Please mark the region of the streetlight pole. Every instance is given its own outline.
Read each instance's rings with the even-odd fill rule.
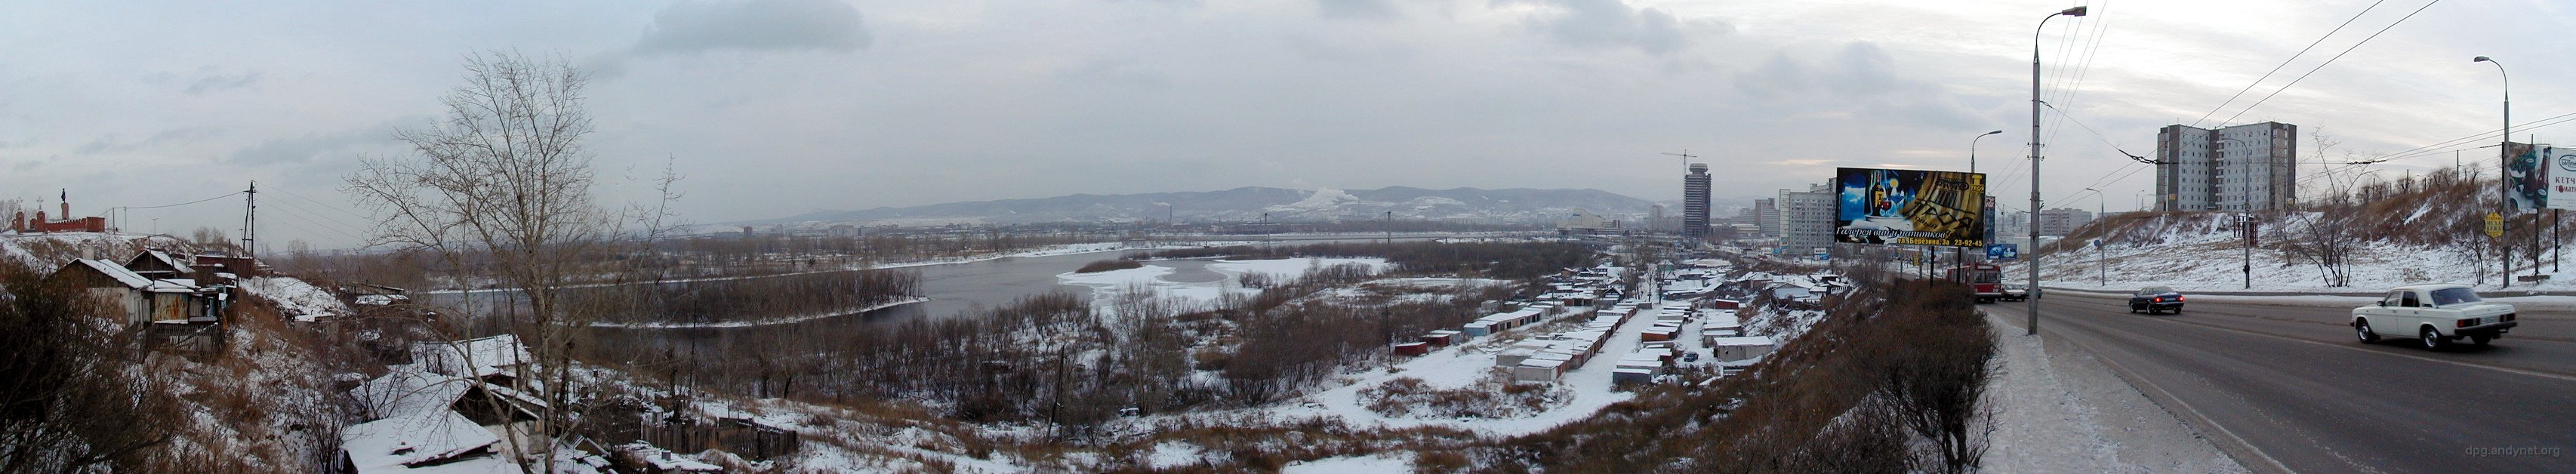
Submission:
[[[1969,158],[1969,167],[1968,171],[1972,174],[1976,173],[1976,153],[1977,143],[1985,136],[2000,134],[2004,131],[1999,129],[1984,133],[1972,138],[1971,151]],[[1984,229],[1979,229],[1981,240],[1994,238],[1991,231],[1995,223],[1991,222],[1983,222]],[[1984,206],[1988,196],[1982,192],[1978,199],[1979,206]],[[1960,260],[1964,264],[1966,254],[1963,253]]]
[[[2097,257],[2098,285],[2107,289],[2107,264],[2104,257],[2102,241],[2107,235],[2107,226],[2097,226],[2095,239],[2093,245],[2096,249]],[[2104,216],[2104,206],[2105,196],[2100,190],[2092,188],[2084,189],[2095,193],[2097,202],[2097,212],[2093,220],[2100,221]]]
[[[2077,6],[2044,17],[2034,31],[2033,47],[2030,152],[2032,188],[2030,209],[2035,220],[2041,207],[2041,165],[2040,116],[2042,103],[2040,97],[2041,69],[2039,39],[2047,21],[2057,16],[2071,16],[2080,17],[2087,14],[2087,6]],[[2034,221],[2029,230],[2028,267],[2029,291],[2040,292],[2039,275],[2039,231]],[[2027,323],[2027,335],[2036,335],[2039,316],[2036,298],[2030,298],[2027,305],[2029,316]]]
[[[2503,217],[2509,210],[2510,202],[2509,171],[2511,155],[2509,146],[2511,129],[2510,112],[2509,73],[2501,63],[2486,56],[2475,56],[2472,61],[2490,63],[2497,67],[2501,78],[2503,126],[2500,142],[2499,191],[2498,216]],[[2510,248],[2501,237],[2496,237],[2500,249],[2502,269],[2500,283],[2501,287],[2509,288],[2511,276],[2510,265]]]

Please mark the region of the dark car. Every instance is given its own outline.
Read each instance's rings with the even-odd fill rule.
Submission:
[[[2184,295],[2169,287],[2157,286],[2150,286],[2133,293],[2129,301],[2129,307],[2133,313],[2143,311],[2150,315],[2168,311],[2176,313],[2180,313],[2184,305]]]

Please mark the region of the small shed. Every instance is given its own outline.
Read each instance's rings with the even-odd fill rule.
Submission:
[[[1649,342],[1662,341],[1671,341],[1674,335],[1672,330],[1659,327],[1655,328],[1646,330],[1640,333],[1640,340]]]
[[[1776,344],[1771,338],[1763,336],[1745,336],[1741,337],[1720,337],[1711,340],[1717,360],[1723,362],[1729,362],[1749,360],[1767,355],[1776,348]]]
[[[1428,354],[1431,348],[1430,344],[1423,342],[1410,342],[1406,343],[1395,344],[1392,349],[1394,355],[1403,356],[1419,356]]]
[[[1622,386],[1643,384],[1651,382],[1655,374],[1649,370],[1623,367],[1612,370],[1612,384]]]
[[[1513,380],[1519,382],[1545,382],[1554,381],[1562,372],[1565,361],[1534,358],[1523,362],[1512,370]]]

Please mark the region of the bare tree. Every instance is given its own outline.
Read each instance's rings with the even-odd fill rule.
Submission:
[[[428,128],[396,130],[396,138],[410,145],[418,156],[364,160],[362,169],[347,179],[346,190],[374,209],[379,219],[375,243],[434,253],[452,264],[480,258],[486,261],[464,275],[517,290],[515,310],[476,316],[506,318],[506,327],[527,345],[535,364],[521,364],[510,388],[540,395],[538,440],[546,442],[539,455],[518,460],[533,473],[552,466],[557,443],[578,426],[570,405],[584,389],[569,371],[579,329],[598,317],[562,303],[562,290],[595,269],[584,261],[604,248],[621,220],[594,202],[592,155],[582,144],[594,127],[583,105],[586,77],[560,57],[531,58],[516,52],[500,51],[467,56],[465,82],[441,98],[448,111],[444,121]],[[514,446],[526,447],[516,430],[507,430]]]

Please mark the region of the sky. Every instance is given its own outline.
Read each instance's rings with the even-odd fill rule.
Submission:
[[[714,223],[844,209],[1067,195],[1219,190],[1245,186],[1301,188],[1595,188],[1651,200],[1678,200],[1683,151],[1712,166],[1721,206],[1829,180],[1835,166],[1966,170],[1970,146],[2007,209],[2027,208],[2033,32],[2050,12],[2085,4],[2089,16],[2052,18],[2038,34],[2046,101],[2041,192],[2051,207],[2134,209],[2154,177],[2115,150],[2150,156],[2158,126],[2279,121],[2300,126],[2305,171],[2495,131],[2502,124],[2498,68],[2469,58],[2492,55],[2512,73],[2518,123],[2576,112],[2576,64],[2548,61],[2576,48],[2570,4],[2536,0],[2230,1],[1067,0],[721,0],[717,1],[195,2],[0,2],[0,198],[51,202],[67,187],[76,215],[202,201],[259,183],[261,239],[273,248],[298,239],[318,249],[363,245],[372,217],[341,190],[362,159],[412,158],[393,131],[431,125],[445,113],[439,97],[462,83],[464,57],[493,50],[562,58],[586,72],[600,200],[617,205],[652,200],[651,181],[666,164],[685,176],[677,209],[686,222]],[[242,203],[237,197],[117,213],[124,230],[180,234],[200,226],[239,229]],[[2476,162],[2491,138],[2368,167],[2387,177],[2451,166],[2451,149]],[[2546,143],[2576,126],[2516,130]],[[2342,54],[2289,89],[2281,86]],[[2318,134],[2338,143],[2316,155]]]

